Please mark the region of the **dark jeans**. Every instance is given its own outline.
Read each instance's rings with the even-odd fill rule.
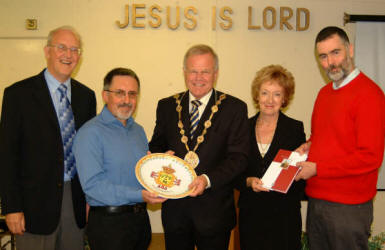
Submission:
[[[362,204],[350,205],[309,198],[309,201],[307,213],[307,231],[309,239],[309,245],[311,250],[368,250],[368,238],[370,235],[370,229],[373,219],[373,202],[371,201]]]
[[[87,228],[87,234],[91,249],[94,250],[147,250],[151,240],[151,228],[147,211],[135,212],[128,212],[112,214],[108,214],[100,211],[94,211],[90,210]]]

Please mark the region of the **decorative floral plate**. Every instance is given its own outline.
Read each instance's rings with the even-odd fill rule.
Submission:
[[[156,193],[161,197],[175,199],[184,197],[190,194],[193,191],[188,189],[189,184],[196,178],[196,174],[193,168],[186,162],[180,158],[169,154],[161,153],[156,153],[147,155],[140,159],[136,165],[136,177],[143,187],[149,191]]]

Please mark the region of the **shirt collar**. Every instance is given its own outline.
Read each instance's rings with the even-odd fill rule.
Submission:
[[[67,99],[71,100],[70,96],[71,90],[71,78],[68,78],[65,82],[61,83],[47,70],[49,69],[45,69],[44,74],[48,87],[51,93],[55,93],[58,88],[61,85],[59,84],[64,84],[67,88],[67,95],[69,98]]]
[[[209,91],[206,95],[199,99],[199,100],[202,104],[202,105],[206,106],[208,103],[213,91],[213,89]],[[197,99],[192,95],[190,91],[189,92],[189,99],[191,104],[191,100],[192,101]]]
[[[131,126],[134,121],[133,117],[131,116],[127,121],[125,126],[113,115],[107,107],[107,105],[105,105],[101,113],[102,120],[106,123],[110,123],[117,124],[123,127],[127,128]]]
[[[342,82],[338,87],[334,81],[333,82],[333,89],[336,90],[341,88],[345,86],[351,82],[353,80],[359,75],[360,71],[358,68],[355,68]]]

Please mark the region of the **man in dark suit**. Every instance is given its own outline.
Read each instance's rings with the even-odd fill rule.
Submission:
[[[184,59],[184,73],[185,81],[188,91],[160,100],[158,104],[156,125],[150,145],[150,152],[168,152],[185,159],[193,165],[198,176],[190,185],[192,192],[189,197],[173,200],[167,200],[162,207],[162,220],[165,234],[166,250],[193,250],[195,245],[199,250],[210,249],[227,249],[231,230],[235,226],[236,222],[232,182],[246,167],[249,146],[247,114],[247,107],[245,103],[236,98],[212,89],[218,75],[218,59],[216,53],[207,45],[196,45],[188,50]]]
[[[2,211],[6,217],[6,223],[12,233],[16,234],[17,250],[50,250],[55,249],[66,250],[83,249],[83,228],[86,222],[86,204],[76,171],[72,150],[72,140],[76,130],[84,123],[96,114],[96,101],[94,92],[70,77],[76,67],[81,55],[81,40],[79,35],[72,27],[64,26],[54,30],[49,33],[47,44],[44,50],[47,63],[47,68],[37,75],[14,84],[6,88],[4,92],[0,128],[0,145],[1,171],[0,179],[2,204]],[[62,88],[67,91],[61,92]]]

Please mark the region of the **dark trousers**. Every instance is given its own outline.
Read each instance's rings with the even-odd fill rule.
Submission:
[[[307,231],[309,239],[309,245],[311,250],[368,250],[368,238],[370,235],[370,229],[373,219],[373,205],[372,201],[361,204],[353,205],[342,204],[310,198],[309,199],[307,214]]]
[[[78,228],[75,219],[73,208],[71,186],[71,182],[65,182],[64,186],[63,195],[62,206],[59,224],[56,230],[52,234],[48,235],[33,234],[27,232],[22,235],[16,235],[16,241],[17,249],[20,250],[80,250],[84,249],[84,244],[83,229]]]
[[[91,209],[89,216],[87,228],[87,234],[91,249],[94,250],[147,250],[151,240],[151,227],[147,211],[115,213],[111,214],[105,213],[101,211],[94,211]]]

